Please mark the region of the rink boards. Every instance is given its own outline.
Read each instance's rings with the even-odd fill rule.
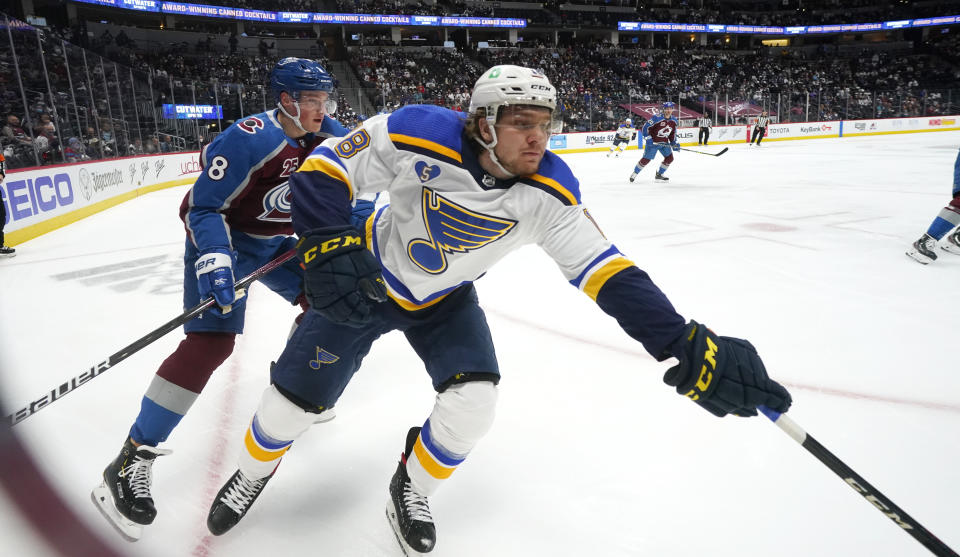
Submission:
[[[200,171],[199,152],[138,156],[74,164],[54,165],[10,172],[0,187],[7,220],[4,230],[7,244],[14,246],[146,193],[194,182]]]
[[[65,165],[55,165],[10,172],[0,187],[0,194],[7,216],[5,231],[7,244],[14,246],[138,196],[161,189],[192,183],[200,173],[199,151],[160,155],[147,155]],[[960,115],[948,116],[771,124],[763,142],[939,131],[960,130]],[[550,137],[548,148],[557,153],[575,153],[608,150],[613,142],[615,131],[559,134]],[[713,126],[709,140],[710,145],[747,143],[753,130],[751,125]],[[678,128],[678,142],[685,146],[697,145],[699,127]],[[627,149],[637,150],[636,140],[632,140]]]

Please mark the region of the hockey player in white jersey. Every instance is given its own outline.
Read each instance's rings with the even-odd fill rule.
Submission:
[[[407,555],[429,553],[436,545],[436,530],[428,501],[492,426],[501,376],[489,329],[472,283],[499,260],[524,244],[537,244],[553,258],[571,285],[593,299],[657,360],[679,359],[665,374],[664,381],[714,415],[756,415],[759,404],[784,412],[791,406],[790,394],[768,376],[753,346],[745,340],[720,336],[701,324],[683,319],[656,285],[603,235],[581,204],[578,179],[558,156],[545,150],[551,131],[557,131],[556,91],[547,78],[536,70],[515,66],[496,66],[483,73],[472,93],[469,115],[430,105],[415,105],[371,118],[342,140],[328,140],[315,150],[290,180],[293,191],[292,216],[305,275],[305,291],[312,307],[271,370],[271,381],[247,430],[238,469],[217,494],[208,516],[208,528],[218,536],[236,525],[258,497],[292,443],[325,412],[332,408],[376,339],[390,330],[401,330],[426,367],[438,396],[423,424],[409,429],[396,471],[389,483],[386,515]],[[369,216],[363,235],[348,225],[351,203],[357,195],[389,191],[391,203]]]
[[[634,127],[630,118],[626,118],[622,124],[618,128],[615,133],[613,144],[606,156],[609,158],[612,153],[616,158],[628,147],[631,140],[636,139],[637,131]]]

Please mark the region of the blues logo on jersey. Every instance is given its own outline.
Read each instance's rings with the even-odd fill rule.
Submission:
[[[422,208],[428,239],[415,239],[408,244],[407,251],[411,261],[428,273],[435,274],[441,273],[448,267],[445,253],[461,253],[478,249],[505,236],[518,222],[514,220],[498,218],[471,211],[451,201],[424,187],[422,191]]]

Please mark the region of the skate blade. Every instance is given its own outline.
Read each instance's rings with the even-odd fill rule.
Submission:
[[[914,250],[910,250],[905,253],[908,257],[924,265],[930,264],[934,260]]]
[[[18,254],[14,253],[10,253],[12,254],[0,254],[0,258],[12,258],[16,256]]]
[[[141,538],[143,530],[143,525],[134,522],[128,519],[119,513],[116,508],[111,494],[109,488],[102,482],[98,487],[94,488],[91,494],[92,501],[101,513],[114,527],[123,538],[131,542],[136,542]]]
[[[944,244],[940,245],[940,249],[945,252],[957,255],[960,255],[960,248],[948,242]]]
[[[385,513],[395,537],[403,552],[408,557],[418,557],[426,555],[415,550],[403,539],[392,500],[388,498]]]

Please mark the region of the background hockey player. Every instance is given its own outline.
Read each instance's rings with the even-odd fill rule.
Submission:
[[[960,213],[960,153],[959,151],[954,165],[953,188],[953,198],[939,213],[923,236],[912,244],[911,248],[905,254],[923,264],[927,264],[937,259],[936,247],[943,237],[947,235],[947,239],[941,246],[943,250],[960,255]]]
[[[622,124],[618,128],[615,133],[613,144],[606,156],[609,157],[611,153],[615,153],[615,157],[619,157],[619,154],[625,150],[629,144],[630,141],[636,138],[637,134],[637,130],[633,126],[631,118],[626,118]]]
[[[270,74],[270,86],[278,106],[273,110],[243,118],[215,138],[201,153],[203,171],[183,201],[180,212],[186,228],[184,263],[184,307],[192,307],[212,295],[218,304],[184,326],[186,337],[161,365],[143,397],[140,410],[118,457],[105,468],[102,484],[92,492],[93,501],[125,537],[134,541],[142,534],[142,526],[152,523],[157,513],[150,493],[153,459],[171,451],[159,448],[194,403],[212,374],[233,351],[235,336],[244,330],[245,298],[235,299],[234,281],[293,248],[296,239],[291,236],[289,176],[324,138],[345,136],[346,130],[330,116],[335,110],[333,78],[317,63],[307,59],[285,58],[277,63]],[[261,279],[262,283],[289,302],[307,307],[302,291],[302,271],[293,259]]]
[[[0,257],[13,257],[17,254],[14,248],[6,246],[3,230],[6,220],[5,205],[0,201]],[[2,184],[5,178],[6,166],[5,158],[2,152],[0,152],[0,184]]]
[[[208,528],[219,536],[237,524],[263,489],[292,443],[337,401],[376,339],[390,330],[401,330],[422,361],[437,393],[435,405],[421,426],[411,428],[388,490],[387,516],[407,554],[427,553],[435,547],[436,532],[428,500],[462,462],[493,424],[500,374],[491,335],[472,282],[502,258],[525,244],[537,244],[555,260],[565,278],[612,317],[658,361],[676,356],[680,362],[666,372],[665,381],[714,415],[755,415],[758,404],[786,412],[792,402],[785,388],[769,378],[755,349],[745,340],[719,336],[695,321],[686,322],[645,272],[634,265],[601,233],[581,203],[578,179],[557,155],[545,151],[551,131],[558,132],[555,87],[537,70],[508,65],[489,68],[475,84],[466,121],[461,113],[430,105],[414,105],[371,118],[342,141],[327,140],[291,178],[294,222],[310,308],[271,371],[272,385],[265,391],[246,435],[238,469],[217,494],[208,517]],[[372,214],[361,236],[349,223],[351,199],[359,193],[389,191],[391,203]],[[483,525],[474,525],[480,539]]]
[[[654,116],[643,125],[641,138],[645,143],[644,152],[630,176],[628,181],[633,182],[638,174],[652,161],[658,152],[662,155],[663,160],[655,176],[655,180],[669,180],[664,174],[674,160],[673,151],[679,148],[676,138],[676,131],[679,125],[678,120],[673,115],[675,104],[669,101],[662,104],[662,114]]]

